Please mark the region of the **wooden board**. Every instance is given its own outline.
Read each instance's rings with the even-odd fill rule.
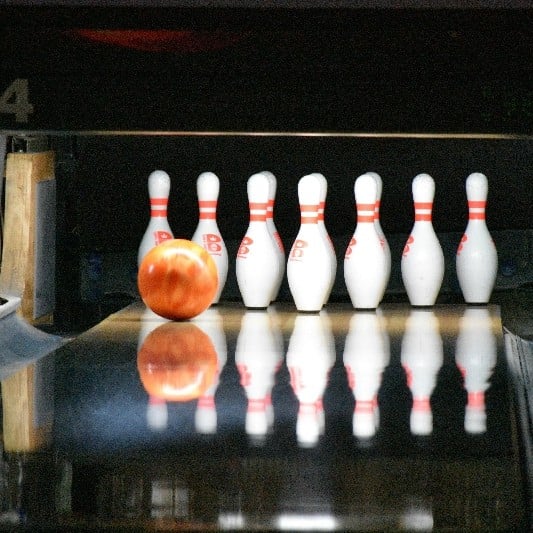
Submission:
[[[52,151],[35,153],[11,153],[7,155],[6,169],[5,214],[3,237],[2,262],[0,272],[0,292],[4,294],[21,297],[22,301],[20,311],[23,317],[33,323],[51,323],[53,315],[51,312],[38,316],[34,311],[36,306],[35,283],[37,271],[42,265],[36,263],[36,236],[37,222],[36,218],[37,192],[39,183],[55,179],[54,168],[55,157]],[[55,233],[55,227],[49,227],[47,231]],[[54,275],[49,271],[46,275]],[[54,249],[47,252],[55,253]],[[41,221],[46,225],[48,221]]]

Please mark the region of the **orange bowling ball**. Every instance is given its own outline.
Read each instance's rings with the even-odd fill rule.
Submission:
[[[186,320],[198,315],[210,306],[215,296],[218,285],[218,276],[216,264],[208,252],[198,244],[186,239],[169,239],[151,249],[144,257],[139,267],[137,279],[140,295],[145,305],[157,314],[171,320]]]
[[[149,395],[172,402],[187,402],[198,398],[204,394],[214,382],[218,371],[218,360],[216,351],[208,335],[191,322],[168,322],[154,329],[146,338],[138,352],[137,359],[137,367],[142,384]]]

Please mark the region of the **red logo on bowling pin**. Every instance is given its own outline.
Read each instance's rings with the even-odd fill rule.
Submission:
[[[171,234],[166,231],[162,230],[159,230],[154,232],[154,241],[156,245],[157,245],[165,241],[173,238]]]
[[[304,255],[305,249],[308,245],[307,241],[301,239],[297,239],[294,243],[294,244],[291,250],[290,256],[290,260],[298,261],[302,260],[302,259]]]
[[[464,244],[468,239],[467,235],[465,234],[464,234],[461,240],[457,251],[457,255],[460,255],[460,253],[463,249],[464,248]]]
[[[221,243],[222,239],[219,235],[213,234],[207,233],[209,234],[203,234],[202,239],[204,244],[204,248],[211,254],[216,255],[221,255],[222,249]]]
[[[237,256],[241,258],[246,258],[246,257],[250,250],[250,246],[254,243],[253,239],[248,236],[245,236],[241,242],[240,246],[238,250]]]
[[[403,251],[403,256],[407,256],[410,250],[410,246],[408,246],[414,242],[414,237],[411,235],[410,235],[407,241]]]
[[[355,238],[353,236],[350,241],[345,254],[345,258],[350,256],[353,250],[353,247],[356,246],[357,243]]]

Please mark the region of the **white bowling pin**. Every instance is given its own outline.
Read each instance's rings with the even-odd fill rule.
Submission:
[[[139,247],[137,260],[139,267],[145,255],[152,249],[152,248],[166,240],[173,238],[173,234],[167,219],[167,209],[170,190],[170,179],[168,174],[161,170],[155,170],[150,175],[148,179],[148,188],[150,203],[150,220]]]
[[[198,432],[204,434],[211,434],[216,432],[217,428],[217,415],[215,401],[215,394],[219,384],[220,374],[227,360],[227,343],[223,325],[223,320],[221,314],[215,308],[209,308],[197,316],[190,320],[206,333],[209,337],[215,349],[217,357],[217,373],[213,382],[210,386],[198,400],[195,416],[195,427]]]
[[[324,213],[327,196],[328,184],[324,175],[319,173],[314,173],[321,181],[322,186],[318,214],[318,224],[320,232],[326,244],[330,261],[330,280],[326,298],[325,299],[324,304],[326,304],[330,295],[335,281],[337,268],[337,262],[335,248],[325,225],[325,218]]]
[[[255,440],[260,441],[264,438],[270,429],[271,419],[269,412],[271,405],[271,393],[276,373],[281,365],[283,354],[279,350],[278,337],[270,315],[267,311],[256,310],[258,311],[248,311],[243,315],[235,349],[235,362],[241,378],[241,384],[245,391],[248,400],[245,427],[246,433]]]
[[[270,304],[279,276],[278,248],[269,231],[267,224],[267,212],[270,189],[270,179],[263,173],[257,173],[248,178],[247,189],[250,213],[249,226],[237,252],[236,265],[236,274],[238,285],[244,304],[248,308],[265,308]]]
[[[167,403],[164,399],[154,396],[150,396],[148,401],[146,413],[147,427],[153,431],[163,431],[167,429],[168,421],[168,410]]]
[[[302,446],[315,446],[323,429],[322,399],[328,382],[330,370],[335,361],[335,350],[331,332],[329,318],[321,313],[314,314],[301,314],[296,316],[286,355],[286,362],[290,375],[291,385],[299,403],[299,407],[296,428],[298,442]]]
[[[330,286],[330,278],[331,264],[327,245],[322,236],[318,224],[318,211],[322,188],[322,181],[313,173],[300,178],[298,185],[298,194],[301,216],[301,223],[299,231],[291,249],[287,263],[287,279],[290,291],[298,311],[307,311],[316,312],[321,310],[327,297]]]
[[[436,300],[443,281],[444,271],[444,255],[439,241],[432,224],[432,213],[435,185],[433,178],[427,174],[419,174],[413,179],[412,187],[415,215],[415,221],[409,237],[404,248],[401,263],[401,270],[403,282],[411,305],[416,306],[433,306]]]
[[[485,433],[486,426],[485,393],[490,386],[490,381],[496,361],[497,355],[496,337],[493,330],[492,320],[487,307],[473,307],[465,309],[464,313],[459,322],[459,332],[457,338],[455,360],[463,378],[464,387],[467,392],[467,401],[464,424],[465,431],[474,434]]]
[[[278,259],[278,279],[274,287],[273,292],[272,301],[276,300],[285,274],[285,262],[286,262],[284,246],[278,231],[274,222],[274,209],[277,186],[277,181],[275,175],[269,171],[261,171],[268,177],[270,184],[268,205],[267,208],[267,224],[269,231],[277,246],[276,250]]]
[[[430,435],[433,430],[433,418],[430,401],[434,389],[436,385],[438,373],[443,363],[443,344],[439,329],[439,322],[433,311],[413,309],[406,321],[405,329],[401,345],[401,362],[407,377],[407,383],[412,395],[412,404],[410,420],[411,432],[415,435]]]
[[[345,340],[343,359],[348,378],[355,400],[353,419],[353,432],[355,436],[362,438],[370,438],[374,435],[379,424],[378,403],[377,398],[382,379],[382,374],[390,359],[390,351],[387,333],[380,316],[374,312],[358,312],[353,314],[350,320],[349,330]]]
[[[468,203],[469,217],[467,226],[458,248],[456,258],[456,269],[458,280],[466,303],[481,304],[488,303],[495,283],[498,264],[498,260],[496,248],[486,225],[485,212],[488,189],[488,184],[486,176],[480,173],[471,173],[466,180],[466,191]]]
[[[374,219],[374,223],[384,251],[386,259],[384,291],[385,292],[390,278],[391,268],[391,254],[389,245],[381,225],[380,218],[381,197],[382,195],[383,184],[381,176],[377,173],[373,172],[367,172],[375,179],[377,186],[377,196],[375,206]]]
[[[168,421],[168,410],[166,400],[154,396],[150,396],[147,404],[146,415],[147,426],[152,430],[157,431],[161,431],[166,429]],[[152,331],[169,320],[154,313],[150,308],[146,307],[141,315],[137,346],[137,353],[141,350],[145,340]]]
[[[203,246],[209,253],[214,260],[217,268],[218,278],[218,288],[212,303],[218,303],[227,278],[228,268],[228,255],[226,246],[219,229],[216,218],[216,213],[220,187],[219,178],[213,172],[204,172],[197,178],[197,192],[199,208],[199,222],[191,240]]]
[[[347,248],[344,259],[344,278],[352,304],[357,309],[374,309],[379,305],[385,289],[386,277],[386,256],[374,223],[374,214],[377,195],[377,184],[374,178],[369,174],[364,174],[355,179],[354,190],[357,213],[357,224],[352,238]]]

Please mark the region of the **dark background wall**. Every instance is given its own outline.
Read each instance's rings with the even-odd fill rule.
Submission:
[[[119,250],[137,249],[149,219],[147,177],[154,169],[163,169],[170,175],[172,183],[169,205],[169,222],[176,236],[191,238],[198,221],[196,179],[202,171],[217,173],[221,183],[218,213],[219,228],[227,240],[240,240],[244,235],[248,222],[246,182],[253,173],[262,170],[271,170],[278,179],[275,219],[282,238],[290,245],[298,230],[299,219],[297,184],[302,175],[312,172],[322,172],[328,180],[326,223],[331,235],[338,236],[350,234],[355,229],[354,181],[361,174],[372,169],[383,177],[382,225],[386,233],[407,233],[412,225],[413,215],[411,181],[418,173],[428,172],[435,180],[434,226],[439,233],[463,231],[468,217],[464,181],[471,172],[484,172],[489,180],[487,221],[492,230],[531,229],[533,197],[533,140],[411,139],[320,137],[168,137],[96,136],[77,138],[77,172],[65,186],[69,191],[69,202],[74,202],[81,245],[84,249]]]

